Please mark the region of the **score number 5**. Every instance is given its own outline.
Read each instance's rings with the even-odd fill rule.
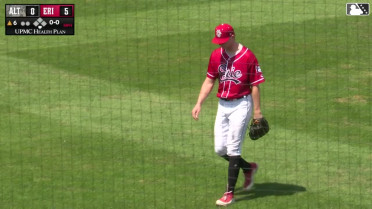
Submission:
[[[60,9],[60,16],[70,16],[74,15],[72,13],[72,6],[61,6]]]

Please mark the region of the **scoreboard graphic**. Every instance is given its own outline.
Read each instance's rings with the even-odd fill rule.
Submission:
[[[5,4],[5,31],[6,35],[74,35],[74,30],[75,26],[74,19],[74,4],[32,4],[28,5],[24,4]]]

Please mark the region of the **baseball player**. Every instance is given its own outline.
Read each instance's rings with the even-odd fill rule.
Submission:
[[[260,99],[259,84],[265,81],[255,55],[246,47],[235,41],[235,35],[233,27],[228,24],[220,24],[215,29],[215,36],[212,40],[212,43],[220,45],[221,47],[213,51],[210,58],[207,74],[196,103],[192,111],[192,116],[195,120],[199,120],[199,115],[203,103],[213,88],[215,82],[218,78],[218,91],[217,96],[219,100],[214,129],[214,142],[215,152],[229,162],[228,167],[228,173],[227,188],[222,198],[216,201],[216,204],[224,206],[234,202],[234,192],[240,168],[242,169],[245,177],[245,181],[243,187],[244,190],[250,190],[253,185],[253,177],[258,168],[257,163],[247,163],[241,156],[241,149],[248,125],[252,115],[252,108],[254,111],[254,119],[263,117],[260,107]]]

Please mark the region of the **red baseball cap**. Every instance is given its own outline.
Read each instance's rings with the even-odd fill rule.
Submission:
[[[222,44],[228,41],[233,34],[234,34],[234,30],[232,26],[226,23],[218,25],[215,29],[215,36],[212,40],[212,43],[217,44]]]

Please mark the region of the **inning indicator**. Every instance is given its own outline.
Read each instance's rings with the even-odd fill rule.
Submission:
[[[5,29],[6,35],[74,35],[74,4],[34,4],[30,5],[22,4],[6,4],[5,7]]]

